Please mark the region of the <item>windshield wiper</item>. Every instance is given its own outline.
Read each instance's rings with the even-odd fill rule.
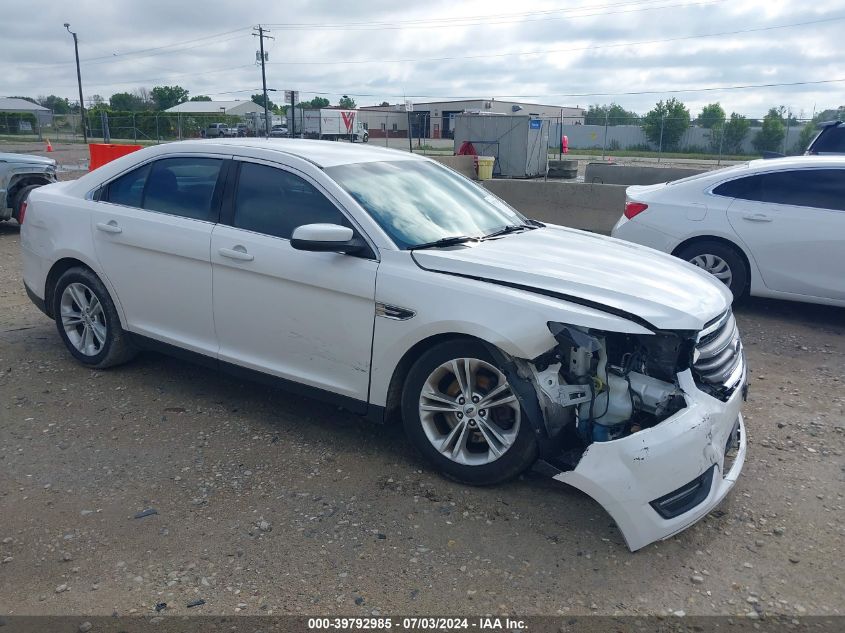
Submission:
[[[479,238],[468,236],[452,236],[443,238],[437,240],[416,245],[410,247],[409,250],[446,247],[463,243],[470,241],[475,241]]]
[[[484,235],[482,239],[486,239],[501,236],[519,231],[537,228],[536,226],[529,224],[521,224],[517,225],[507,225],[499,229],[488,234]]]

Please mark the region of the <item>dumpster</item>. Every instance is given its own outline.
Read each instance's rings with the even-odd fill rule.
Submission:
[[[139,145],[102,144],[98,143],[91,143],[89,147],[90,154],[89,171],[93,170],[115,159],[143,148]]]

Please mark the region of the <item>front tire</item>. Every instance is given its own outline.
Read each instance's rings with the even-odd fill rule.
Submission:
[[[77,267],[68,270],[60,277],[56,285],[53,301],[54,318],[61,338],[72,355],[83,365],[100,369],[115,366],[130,360],[138,353],[121,326],[116,309],[104,285],[90,269]]]
[[[741,299],[746,291],[749,275],[744,259],[738,250],[734,247],[716,240],[705,240],[688,245],[678,252],[676,256],[705,270],[727,285],[734,297],[734,301]]]
[[[459,482],[477,485],[491,485],[512,479],[530,467],[537,460],[538,448],[530,424],[505,376],[483,343],[468,340],[442,342],[427,351],[413,364],[404,385],[402,399],[403,424],[410,441],[439,471]]]

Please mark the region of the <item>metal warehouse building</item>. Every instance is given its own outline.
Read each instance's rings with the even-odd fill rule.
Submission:
[[[415,136],[419,136],[418,125],[423,127],[422,136],[429,138],[454,138],[454,116],[463,113],[488,113],[493,114],[531,116],[541,118],[557,119],[561,117],[569,124],[583,124],[586,112],[582,108],[509,101],[500,101],[492,99],[415,103],[412,121]]]
[[[35,116],[37,121],[40,126],[51,125],[53,114],[51,110],[47,108],[24,99],[8,97],[0,97],[0,118],[4,113],[13,114],[31,114]]]
[[[256,113],[264,113],[264,108],[251,101],[233,100],[235,101],[188,101],[177,105],[166,110],[166,112],[173,113],[196,114],[214,114],[238,116]]]

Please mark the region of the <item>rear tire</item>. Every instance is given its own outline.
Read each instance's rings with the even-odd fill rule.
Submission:
[[[59,335],[74,358],[84,365],[99,369],[120,365],[135,357],[137,350],[121,326],[117,312],[107,290],[94,272],[86,268],[76,267],[68,270],[60,277],[56,285],[52,306]]]
[[[743,257],[738,249],[723,242],[714,240],[704,240],[689,245],[677,252],[676,256],[705,270],[727,285],[734,297],[734,301],[741,299],[746,293],[749,277],[749,273]]]
[[[36,184],[34,185],[29,185],[22,188],[16,195],[13,207],[12,217],[20,223],[21,208],[28,198],[31,191],[44,185]]]
[[[443,342],[429,349],[414,363],[405,381],[402,396],[402,414],[405,430],[411,442],[441,473],[460,482],[475,485],[491,485],[512,479],[528,469],[537,459],[538,447],[531,425],[500,368],[482,343],[466,339]]]

